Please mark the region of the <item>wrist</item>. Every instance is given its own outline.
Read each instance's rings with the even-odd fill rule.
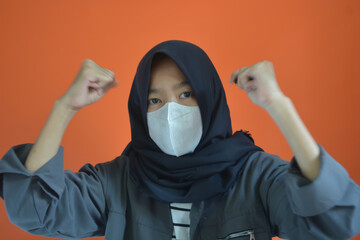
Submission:
[[[263,107],[270,115],[278,114],[282,112],[290,107],[294,107],[290,98],[282,94],[278,94],[280,95],[273,96],[269,102]]]
[[[57,112],[56,113],[57,116],[61,116],[65,118],[66,120],[70,121],[73,116],[77,113],[77,110],[74,109],[68,106],[62,99],[57,99],[59,100],[56,100],[53,106],[53,112]]]

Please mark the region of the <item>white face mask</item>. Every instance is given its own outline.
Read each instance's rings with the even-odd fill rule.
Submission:
[[[199,142],[202,135],[202,124],[200,110],[198,106],[186,106],[173,102],[168,102],[161,108],[155,111],[147,113],[147,120],[150,136],[152,139],[163,152],[170,155],[179,156],[189,153],[194,151]]]

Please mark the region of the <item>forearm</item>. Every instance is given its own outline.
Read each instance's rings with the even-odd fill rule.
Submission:
[[[51,159],[57,152],[59,148],[63,135],[68,124],[76,112],[68,108],[58,100],[54,105],[51,113],[46,123],[37,139],[30,152],[25,162],[25,166],[29,172],[35,172],[39,169]]]
[[[317,144],[305,126],[297,112],[291,100],[284,96],[283,97],[279,97],[273,101],[265,108],[270,115],[274,120],[282,132],[291,148],[294,154],[301,171],[304,176],[311,181],[315,180],[318,175],[320,168],[320,150]]]

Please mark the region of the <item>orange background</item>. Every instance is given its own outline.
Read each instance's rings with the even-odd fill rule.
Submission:
[[[99,102],[80,111],[71,122],[65,134],[62,144],[65,149],[65,165],[67,169],[77,170],[87,162],[96,163],[111,160],[120,154],[130,139],[130,129],[127,108],[127,98],[137,65],[143,55],[156,44],[165,40],[178,39],[192,42],[203,48],[211,58],[223,81],[231,112],[234,130],[245,129],[251,132],[257,144],[267,151],[289,160],[293,154],[277,127],[265,111],[252,104],[245,94],[227,82],[233,70],[265,59],[273,61],[280,87],[294,102],[302,118],[315,139],[346,168],[353,179],[360,185],[360,164],[357,149],[360,143],[359,113],[360,59],[360,0],[304,0],[300,1],[282,0],[225,0],[221,1],[187,0],[178,1],[160,0],[145,1],[95,0],[64,0],[60,1],[38,0],[0,0],[0,65],[1,81],[0,156],[4,155],[11,146],[28,142],[34,142],[49,114],[54,102],[65,92],[72,82],[83,59],[90,58],[102,66],[115,72],[121,83]],[[10,223],[5,211],[4,202],[0,200],[0,239],[48,239],[27,234]]]

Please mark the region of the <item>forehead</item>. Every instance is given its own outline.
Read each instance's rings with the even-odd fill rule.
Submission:
[[[154,59],[152,63],[151,71],[150,88],[155,85],[160,86],[164,84],[177,84],[181,82],[187,82],[187,80],[185,76],[174,61],[169,57],[163,54],[159,54],[154,57]]]

